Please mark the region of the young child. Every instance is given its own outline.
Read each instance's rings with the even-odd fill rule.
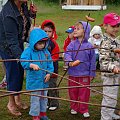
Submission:
[[[51,54],[53,54],[52,57],[54,68],[54,73],[58,74],[58,65],[59,53],[58,52],[60,52],[59,46],[58,45],[56,41],[57,39],[57,37],[55,25],[51,20],[46,20],[42,23],[41,27],[47,34],[50,40],[49,43],[48,49]],[[51,110],[56,110],[59,106],[59,101],[57,100],[52,99],[48,99],[48,109]],[[49,86],[50,88],[54,88],[57,87],[57,75],[55,75],[53,74],[50,78],[49,82]],[[59,92],[56,90],[49,90],[48,93],[49,96],[53,97],[57,97],[59,96]],[[58,53],[58,54],[56,54],[54,53]]]
[[[67,47],[70,43],[73,39],[74,41],[74,26],[71,26],[65,31],[68,35],[64,42],[64,46],[63,47],[65,53]],[[66,71],[68,67],[69,66],[65,65],[65,62],[63,68],[65,71]],[[63,60],[64,58],[64,52],[63,54]]]
[[[102,33],[101,27],[96,25],[96,26],[93,27],[90,33],[90,37],[88,41],[97,49],[95,49],[96,59],[96,63],[97,61],[96,68],[99,69],[100,69],[99,60],[99,53],[98,49],[100,46],[101,41],[103,36]]]
[[[116,36],[120,29],[120,16],[115,13],[109,13],[105,15],[103,21],[103,27],[105,31],[104,36],[103,34],[103,39],[100,46],[101,48],[105,48],[104,49],[100,49],[100,64],[101,74],[101,78],[103,81],[103,85],[112,85],[119,84],[119,74],[118,74],[120,70],[119,54],[114,52],[113,53],[114,49],[120,49],[120,45],[117,41]],[[114,113],[114,109],[113,109],[102,107],[101,110],[101,120],[107,120],[120,119],[120,116],[119,116]],[[118,90],[119,86],[114,86],[110,87],[104,87],[103,89],[103,93],[115,99],[117,99]],[[115,107],[116,107],[117,101],[109,98],[110,97],[103,96],[102,105],[110,106]]]
[[[74,82],[71,81],[68,82],[68,85],[71,86],[79,86],[81,85],[79,84],[86,85],[90,85],[90,81],[95,77],[95,72],[96,68],[95,61],[96,61],[95,56],[95,52],[93,49],[89,49],[91,50],[79,51],[78,52],[77,57],[76,54],[77,52],[66,52],[65,55],[65,60],[70,61],[74,61],[78,60],[84,63],[80,63],[78,66],[74,66],[72,62],[67,63],[70,67],[68,71],[69,79],[76,81]],[[76,39],[69,44],[67,48],[67,50],[78,50],[78,49],[80,45],[80,50],[82,49],[91,48],[93,47],[91,43],[88,42],[89,35],[90,31],[90,24],[87,25],[87,23],[88,22],[80,21],[75,24],[74,35],[74,36]],[[87,88],[75,88],[73,89],[69,89],[69,95],[71,100],[75,100],[83,102],[88,102],[89,100],[90,94],[90,90]],[[84,117],[88,117],[90,116],[89,114],[88,105],[86,104],[80,104],[72,102],[70,103],[71,113],[72,114],[77,114],[78,112],[82,114],[83,114]],[[77,83],[74,83],[76,82],[79,82]]]
[[[74,26],[70,26],[65,32],[69,34],[68,35],[64,42],[64,46],[63,47],[65,53],[67,47],[72,40],[74,40]]]
[[[48,71],[53,72],[54,70],[53,66],[53,62],[51,61],[47,62],[21,62],[21,63],[23,67],[26,71],[26,86],[27,90],[35,90],[45,88],[49,87],[48,86],[48,82],[50,78],[50,73],[42,70],[39,68],[42,68]],[[35,28],[30,32],[29,45],[27,49],[25,49],[21,56],[21,59],[26,60],[52,60],[49,51],[47,50],[48,42],[48,37],[46,33],[42,30],[39,28]],[[48,117],[46,116],[47,100],[48,102],[47,98],[38,97],[34,96],[31,96],[31,103],[29,115],[33,116],[33,120],[48,120]],[[32,92],[32,94],[42,95],[47,96],[47,91],[41,91],[37,92]]]

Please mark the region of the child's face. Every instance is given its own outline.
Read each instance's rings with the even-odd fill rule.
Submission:
[[[40,41],[36,43],[35,46],[36,51],[37,50],[41,50],[45,48],[46,42],[47,41]]]
[[[70,33],[68,33],[69,38],[72,39],[74,38],[74,32]]]
[[[44,27],[44,29],[43,29],[47,34],[50,39],[53,35],[53,29],[48,27]]]
[[[112,37],[115,38],[116,37],[118,32],[119,32],[120,28],[120,25],[119,24],[114,26],[112,26],[108,24],[103,26],[105,27],[104,28],[107,34]]]
[[[78,39],[83,37],[84,36],[84,32],[83,25],[81,24],[77,25],[76,24],[74,31],[74,37],[77,37]]]
[[[101,35],[99,34],[95,34],[92,36],[96,39],[100,39]]]

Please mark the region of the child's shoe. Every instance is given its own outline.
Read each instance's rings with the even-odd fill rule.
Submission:
[[[31,120],[40,120],[40,117],[38,116],[33,116],[33,119]]]
[[[47,116],[43,116],[39,119],[42,120],[50,120]]]
[[[52,111],[56,110],[57,109],[56,105],[55,107],[49,107],[49,110]]]
[[[83,114],[84,118],[86,118],[90,117],[90,114],[87,112]]]
[[[78,113],[74,110],[72,109],[71,109],[71,114],[74,115]]]

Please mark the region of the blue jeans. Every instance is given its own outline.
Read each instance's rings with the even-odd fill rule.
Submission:
[[[48,99],[46,98],[39,97],[33,96],[31,96],[31,104],[29,114],[32,116],[39,116],[40,112],[46,112]],[[47,96],[47,92],[49,91],[40,91],[38,92],[33,92],[30,94],[42,95]]]

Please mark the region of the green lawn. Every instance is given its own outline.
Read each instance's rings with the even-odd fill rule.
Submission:
[[[57,33],[59,37],[57,41],[61,49],[62,52],[63,50],[63,44],[65,39],[67,35],[65,32],[65,31],[69,26],[73,25],[79,20],[85,20],[85,15],[91,14],[89,15],[97,20],[93,23],[89,23],[92,25],[90,26],[97,25],[98,25],[102,23],[103,15],[109,12],[113,12],[120,13],[120,10],[118,6],[108,6],[108,9],[104,11],[68,11],[61,10],[61,7],[53,4],[44,4],[41,2],[37,2],[38,10],[36,21],[37,24],[41,24],[45,19],[50,19],[54,21],[56,26]],[[60,108],[57,110],[53,112],[49,111],[47,113],[51,120],[81,120],[83,119],[82,115],[78,114],[79,115],[72,115],[70,114],[69,103],[64,101],[60,101]],[[31,118],[28,114],[29,110],[20,111],[24,114],[20,117],[14,117],[9,114],[6,107],[8,99],[7,97],[5,98],[0,99],[0,120],[31,120]],[[95,106],[90,106],[90,108],[91,120],[99,120],[100,118],[100,108]],[[102,96],[103,95],[93,92],[91,92],[91,96],[90,101],[92,103],[101,104]],[[103,82],[100,79],[100,74],[101,73],[97,72],[97,76],[92,82],[92,84],[99,84]],[[67,90],[61,90],[60,93],[60,97],[69,99],[67,92]],[[62,75],[63,75],[63,71],[64,73],[62,66],[63,66],[63,62],[60,62],[59,67],[59,74]],[[22,95],[23,100],[28,104],[29,104],[29,97],[27,96]],[[61,84],[60,86],[67,86],[67,80],[64,79]],[[0,72],[0,78],[1,80],[3,76],[3,72],[1,67]],[[94,88],[100,91],[102,91],[102,88]],[[25,81],[24,84],[23,89],[25,89]],[[60,79],[61,78],[57,79],[60,80]]]

